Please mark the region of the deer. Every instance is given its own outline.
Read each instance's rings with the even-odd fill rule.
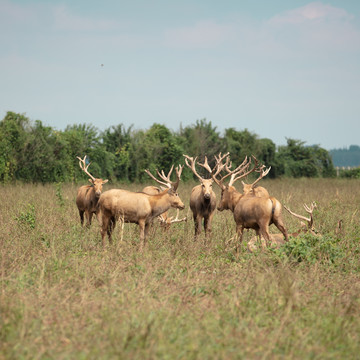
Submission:
[[[279,200],[272,196],[270,196],[269,192],[264,187],[260,186],[255,186],[259,181],[268,174],[271,168],[266,169],[264,165],[261,165],[259,169],[255,169],[256,172],[260,173],[260,175],[252,184],[247,184],[242,180],[243,190],[243,195],[249,195],[266,198],[270,198],[273,204],[273,212],[272,221],[275,225],[284,235],[285,239],[288,239],[287,231],[283,221],[282,212],[282,206]]]
[[[183,166],[179,165],[176,169],[177,180],[173,182],[168,178],[159,173],[160,177],[168,183],[168,188],[155,195],[149,195],[142,192],[134,192],[122,189],[114,189],[106,191],[101,194],[98,204],[98,211],[97,215],[98,219],[101,224],[101,235],[103,248],[105,245],[105,238],[107,233],[110,245],[112,242],[112,233],[118,220],[128,223],[134,223],[139,225],[141,247],[145,247],[150,224],[151,224],[153,219],[167,211],[171,207],[182,210],[185,206],[177,192]]]
[[[315,202],[312,202],[310,206],[303,204],[304,210],[309,214],[309,218],[295,213],[288,208],[284,204],[284,208],[293,216],[301,220],[305,220],[307,224],[300,220],[301,227],[296,231],[288,234],[289,237],[297,238],[300,234],[305,233],[309,233],[315,236],[320,236],[316,231],[314,226],[313,211],[317,206]],[[282,233],[277,233],[273,234],[270,234],[270,246],[277,248],[284,244],[285,244],[284,238]],[[255,252],[258,248],[258,238],[255,236],[248,241],[247,246],[249,252]],[[260,238],[261,249],[265,249],[266,245],[264,239]]]
[[[166,189],[171,187],[170,178],[173,168],[173,166],[166,177],[163,171],[160,174],[157,170],[159,177],[166,180],[164,183],[152,175],[150,171],[147,168],[145,171],[151,178],[160,184],[160,187],[155,186],[151,185],[144,187],[141,192],[150,195],[156,195],[165,190]],[[176,217],[169,216],[167,211],[162,214],[160,214],[157,218],[161,227],[165,230],[169,230],[170,226],[174,223],[185,222],[187,221],[187,217],[179,219],[179,209],[177,209]]]
[[[252,155],[255,163],[252,169],[250,168],[251,160],[246,158],[236,169],[230,171],[231,163],[227,155],[225,164],[222,163],[223,159],[220,153],[215,159],[218,170],[214,173],[209,166],[208,169],[213,179],[221,189],[221,198],[217,208],[220,211],[229,209],[233,212],[233,216],[236,224],[236,233],[238,241],[241,243],[244,229],[254,229],[257,235],[264,238],[266,243],[270,243],[269,225],[273,222],[274,204],[270,198],[259,197],[249,194],[246,195],[239,193],[233,185],[238,180],[247,176],[258,168],[258,160]],[[220,174],[224,167],[228,174],[218,179],[216,174]],[[227,185],[224,184],[224,180],[230,175],[230,179]],[[287,232],[284,235],[287,241]]]
[[[79,212],[80,218],[81,226],[83,226],[84,220],[84,214],[85,212],[86,222],[87,222],[86,226],[90,227],[92,221],[92,217],[96,212],[97,204],[101,194],[103,185],[109,181],[107,179],[103,180],[100,178],[96,178],[90,174],[88,170],[90,163],[86,166],[86,154],[83,159],[77,157],[79,160],[79,165],[82,171],[83,171],[90,177],[89,180],[92,185],[84,185],[79,188],[77,192],[76,200],[76,204]]]
[[[194,158],[184,154],[183,155],[185,158],[185,162],[187,166],[191,169],[193,173],[199,180],[200,184],[193,187],[190,197],[190,208],[193,214],[193,218],[195,226],[195,239],[200,235],[202,226],[202,219],[204,219],[204,229],[206,238],[209,238],[211,234],[211,227],[212,219],[214,215],[216,207],[216,196],[212,188],[213,180],[212,178],[208,179],[201,177],[198,173],[196,169],[196,163],[197,157]],[[204,164],[200,164],[198,161],[198,165],[204,167],[208,166],[206,155]]]

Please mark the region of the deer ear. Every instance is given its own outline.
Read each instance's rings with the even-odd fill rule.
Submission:
[[[108,182],[108,179],[107,179],[103,181],[103,185],[104,184]]]
[[[92,179],[89,178],[90,179],[88,179],[90,183],[91,181],[92,185],[94,183]]]

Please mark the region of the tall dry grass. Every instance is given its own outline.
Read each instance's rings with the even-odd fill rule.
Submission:
[[[139,228],[131,223],[115,229],[114,244],[101,248],[99,225],[95,220],[90,229],[81,228],[75,202],[77,186],[69,184],[47,185],[10,185],[1,187],[0,218],[1,259],[0,264],[0,359],[116,359],[121,358],[146,359],[357,359],[360,352],[360,306],[359,225],[360,181],[350,180],[300,179],[296,180],[267,180],[262,183],[271,193],[297,213],[304,213],[302,204],[317,201],[318,207],[314,213],[316,229],[323,235],[320,240],[305,236],[299,241],[291,240],[289,246],[283,249],[248,254],[245,244],[238,253],[234,252],[234,221],[230,212],[217,213],[214,218],[212,239],[207,241],[202,237],[197,241],[193,240],[194,227],[188,205],[183,212],[190,216],[187,223],[174,224],[168,232],[154,225],[145,251],[139,252]],[[180,184],[180,197],[188,204],[192,184]],[[291,232],[299,227],[297,220],[284,213],[285,222]],[[121,186],[137,191],[142,185]],[[244,243],[254,233],[250,231],[245,234]],[[343,227],[337,231],[338,220],[342,220]]]

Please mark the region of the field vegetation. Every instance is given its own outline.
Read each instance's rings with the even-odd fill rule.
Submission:
[[[188,203],[193,182],[179,183],[179,193],[187,208],[180,213],[188,216],[188,222],[173,224],[167,232],[154,223],[145,249],[140,251],[138,225],[126,224],[115,229],[113,243],[102,249],[99,224],[95,219],[90,229],[82,228],[75,203],[76,191],[81,184],[17,184],[1,186],[0,219],[0,359],[292,359],[358,359],[360,351],[360,224],[359,219],[360,181],[348,179],[266,179],[261,182],[272,194],[298,214],[304,214],[303,204],[316,201],[317,207],[314,212],[315,228],[321,236],[305,234],[280,248],[248,253],[245,242],[254,235],[254,231],[245,232],[243,246],[236,253],[234,237],[235,225],[231,212],[217,212],[214,217],[212,239],[207,241],[202,235],[194,242],[194,228]],[[290,233],[299,228],[299,221],[284,211],[284,219]],[[104,185],[104,191],[115,186],[137,191],[143,188],[141,184],[109,184]],[[214,185],[218,199],[220,190]],[[271,231],[277,230],[272,224]]]

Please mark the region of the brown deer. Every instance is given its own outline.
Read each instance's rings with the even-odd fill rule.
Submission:
[[[77,193],[76,202],[78,209],[80,217],[81,224],[83,227],[84,219],[84,212],[85,214],[87,223],[86,226],[90,227],[93,215],[96,211],[97,204],[102,191],[102,186],[109,181],[96,178],[91,175],[88,170],[90,163],[86,166],[86,154],[83,159],[77,157],[79,160],[79,165],[82,170],[90,177],[89,182],[90,180],[91,185],[84,185],[79,188]]]
[[[171,207],[179,209],[184,209],[184,205],[177,192],[183,166],[176,167],[177,180],[173,182],[166,178],[162,179],[169,182],[170,187],[156,195],[149,195],[142,192],[133,192],[121,189],[114,189],[106,191],[101,195],[98,205],[98,218],[101,224],[101,234],[103,247],[105,244],[105,236],[108,235],[109,242],[112,243],[112,232],[115,227],[117,219],[129,223],[134,223],[139,225],[141,246],[145,245],[149,227],[154,218],[165,212]]]
[[[259,181],[268,174],[271,168],[265,169],[265,165],[261,165],[259,169],[255,170],[255,171],[260,173],[260,176],[251,184],[247,184],[242,180],[243,188],[243,195],[251,195],[259,197],[268,198],[272,201],[273,205],[273,212],[272,221],[275,225],[284,235],[285,239],[288,239],[287,231],[285,227],[282,215],[282,206],[279,200],[274,197],[269,195],[268,190],[261,186],[255,186]]]
[[[241,243],[244,229],[254,229],[258,236],[263,236],[267,243],[270,243],[270,239],[269,226],[273,221],[274,205],[270,198],[258,197],[250,194],[244,195],[237,191],[233,185],[238,180],[245,177],[254,171],[258,169],[258,160],[253,156],[255,163],[252,169],[250,169],[251,159],[246,159],[235,169],[230,171],[231,163],[228,157],[225,164],[222,164],[222,159],[220,154],[218,158],[215,157],[219,169],[225,168],[228,173],[219,180],[212,172],[212,177],[221,189],[221,198],[217,208],[220,211],[228,209],[232,211],[236,225],[236,231],[238,239]],[[224,181],[230,175],[229,183],[225,186]]]
[[[293,212],[288,208],[284,204],[284,207],[290,214],[299,219],[307,222],[307,225],[302,221],[300,222],[301,226],[297,231],[288,234],[289,237],[294,237],[294,238],[298,237],[302,233],[310,233],[315,236],[319,236],[314,227],[313,211],[317,206],[315,202],[311,202],[313,203],[309,206],[305,204],[303,205],[305,210],[311,217],[307,217],[300,215]],[[279,247],[285,243],[284,238],[282,233],[276,233],[274,234],[270,234],[270,246],[275,248]],[[257,236],[254,236],[248,241],[247,246],[249,252],[255,252],[258,248],[258,242],[259,240]],[[261,249],[266,249],[266,244],[264,238],[260,238]]]
[[[196,163],[197,157],[194,158],[184,154],[185,160],[186,165],[191,169],[193,173],[199,180],[200,184],[193,187],[190,197],[190,208],[192,212],[195,226],[195,238],[197,238],[201,232],[202,224],[202,219],[204,219],[204,226],[205,236],[208,237],[211,235],[211,225],[214,214],[216,207],[216,196],[212,188],[213,179],[205,179],[199,175],[196,169]],[[198,161],[198,165],[204,167],[208,166],[206,155],[204,164],[200,164]]]

